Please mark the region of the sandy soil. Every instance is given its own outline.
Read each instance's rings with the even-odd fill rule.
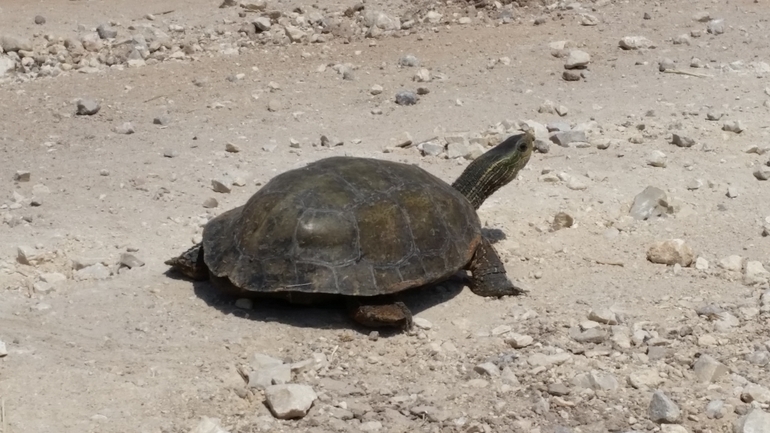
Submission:
[[[768,388],[767,366],[744,360],[769,340],[767,312],[741,315],[742,308],[759,308],[768,278],[747,285],[743,270],[729,271],[719,261],[731,254],[770,267],[770,247],[762,232],[770,212],[770,185],[752,174],[768,161],[767,149],[770,73],[756,62],[770,62],[767,4],[749,1],[604,2],[573,8],[517,7],[513,24],[471,15],[471,24],[422,24],[390,36],[248,48],[238,55],[208,54],[134,68],[6,81],[0,86],[0,240],[0,336],[9,354],[0,359],[0,396],[4,407],[3,432],[188,432],[205,416],[220,418],[227,431],[432,431],[621,431],[658,429],[647,413],[652,390],[632,387],[625,378],[639,369],[656,369],[665,379],[658,387],[673,396],[684,413],[678,423],[688,431],[725,431],[753,405],[740,399],[745,385],[736,375]],[[482,133],[501,122],[529,119],[539,122],[595,123],[586,147],[550,145],[550,152],[535,154],[526,169],[478,210],[483,224],[506,235],[496,243],[511,276],[531,287],[528,296],[489,300],[451,283],[404,296],[409,307],[433,327],[373,339],[336,308],[292,306],[269,301],[244,311],[208,284],[169,278],[163,261],[193,245],[207,219],[242,203],[276,174],[331,155],[356,155],[413,163],[451,183],[469,161],[422,155],[416,148],[397,148],[409,136],[416,142],[451,133]],[[190,34],[207,27],[236,28],[248,19],[211,1],[3,1],[0,7],[0,33],[32,38],[35,33],[71,37],[111,20],[120,33],[149,13],[158,15],[153,25],[184,24]],[[246,389],[237,369],[257,352],[296,362],[323,352],[330,363],[293,379],[313,386],[320,398],[301,421],[273,420],[260,390]],[[631,331],[691,326],[691,335],[670,339],[671,356],[650,361],[645,344],[577,343],[569,337],[592,308],[611,308]],[[679,237],[709,264],[706,270],[648,262],[647,251],[654,242]],[[627,215],[635,196],[651,185],[665,190],[674,214],[640,222]],[[563,81],[564,58],[553,56],[549,43],[565,40],[592,56],[583,81]],[[708,352],[734,372],[713,385],[699,384],[688,364]],[[506,355],[519,383],[506,385],[498,376],[479,384],[474,365]],[[616,375],[620,387],[585,392],[571,379],[593,369]],[[695,312],[703,303],[714,303],[734,313],[739,323],[726,331]],[[72,262],[108,263],[114,274],[103,280],[77,279]],[[533,371],[530,354],[570,352],[570,362]],[[425,84],[412,81],[418,68],[398,66],[404,54],[412,54],[437,78]],[[422,86],[431,90],[413,107],[394,104],[395,92]],[[692,16],[703,11],[725,20],[725,33],[713,36]],[[213,192],[210,180],[226,175],[246,181],[227,195]],[[619,39],[639,35],[654,41],[655,49],[621,51]],[[558,382],[570,386],[572,406],[556,402],[543,386]],[[513,350],[498,327],[534,337],[534,345]],[[706,403],[719,398],[735,408],[717,420],[705,415]],[[90,97],[102,105],[96,116],[75,116],[77,99]],[[51,271],[68,277],[44,294],[34,288]],[[367,5],[397,16],[413,7],[399,1]],[[467,15],[466,5],[436,3],[433,7],[447,17]],[[576,222],[570,229],[549,230],[556,213],[567,212]],[[677,68],[708,77],[659,72],[658,62],[672,58]],[[17,262],[19,246],[43,256],[35,266]],[[146,265],[118,269],[119,256],[129,251]],[[547,100],[570,109],[566,117],[538,111]],[[685,134],[698,142],[688,149],[672,145],[671,133]],[[354,80],[344,79],[327,64],[352,63]],[[351,5],[322,0],[312,10],[337,12]],[[647,161],[654,150],[666,154],[666,167],[652,167]],[[726,120],[740,120],[746,129],[739,133],[721,130]],[[410,409],[428,405],[443,415],[425,418]],[[320,147],[320,136],[340,137],[344,146]],[[599,18],[598,26],[581,26],[580,11]],[[269,9],[291,11],[297,2],[269,2]],[[673,44],[672,37],[702,31],[687,44]],[[135,134],[115,132],[125,121],[134,124]],[[551,178],[563,172],[584,188]],[[13,181],[18,170],[30,171],[29,182]],[[153,125],[153,118],[167,112],[168,125]],[[692,57],[700,58],[708,68],[690,68]],[[211,196],[220,203],[215,209],[201,206]],[[725,114],[719,121],[707,121],[708,112]],[[716,344],[704,345],[702,335],[715,335]],[[36,14],[45,15],[46,25],[34,25]],[[227,142],[239,146],[239,153],[226,152]],[[588,356],[586,350],[603,349],[607,354]],[[383,86],[383,94],[371,95],[373,85]],[[752,406],[766,409],[769,398]],[[611,138],[609,149],[596,147]]]

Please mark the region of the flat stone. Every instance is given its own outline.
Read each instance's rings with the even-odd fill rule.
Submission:
[[[647,154],[646,161],[647,164],[653,167],[661,168],[665,168],[667,165],[667,158],[666,154],[658,150],[652,150]]]
[[[146,264],[142,260],[138,259],[135,255],[128,253],[122,253],[119,261],[120,265],[130,268],[135,268],[144,266]]]
[[[276,418],[283,419],[294,419],[304,417],[312,406],[317,397],[317,395],[311,386],[299,384],[281,384],[267,387],[265,394],[268,407]]]
[[[499,377],[501,373],[498,366],[491,362],[479,364],[474,367],[474,371],[480,374],[492,377]]]
[[[413,317],[413,324],[419,328],[427,330],[432,328],[433,324],[428,320],[424,318],[420,317]]]
[[[6,343],[2,341],[0,341],[0,358],[6,357],[8,354]]]
[[[730,132],[739,133],[744,132],[745,128],[743,124],[740,120],[728,120],[723,123],[722,130]]]
[[[606,308],[595,308],[591,309],[587,317],[589,320],[600,323],[610,325],[618,325],[619,321],[616,314],[610,310]]]
[[[29,39],[16,37],[7,35],[0,35],[0,47],[6,52],[29,51],[33,51],[33,47],[31,42]]]
[[[279,366],[284,364],[283,361],[272,356],[260,353],[255,353],[250,360],[250,367],[254,370],[268,369],[269,368]]]
[[[527,361],[531,366],[536,367],[540,366],[544,367],[548,367],[552,365],[559,365],[564,363],[572,359],[572,357],[569,353],[563,352],[556,354],[550,355],[546,355],[541,353],[537,353],[532,355],[527,358]]]
[[[671,265],[678,264],[684,267],[690,266],[694,259],[694,251],[681,239],[671,239],[657,242],[650,247],[647,252],[647,258],[649,262],[660,264]]]
[[[726,270],[736,272],[740,272],[743,267],[743,257],[736,255],[731,255],[720,259],[719,264],[720,267]]]
[[[114,131],[119,134],[127,135],[135,133],[135,129],[132,123],[130,122],[124,122],[124,123],[114,128]]]
[[[592,370],[588,375],[588,381],[592,389],[598,390],[611,391],[615,390],[619,388],[619,384],[616,378],[612,374],[596,370]]]
[[[572,339],[580,343],[591,343],[598,344],[603,342],[607,340],[608,336],[605,330],[598,328],[592,328],[581,331],[579,327],[574,327],[570,329],[569,334]]]
[[[619,45],[622,49],[627,50],[633,50],[653,48],[655,46],[653,42],[645,37],[641,36],[626,36],[619,41]]]
[[[211,184],[212,184],[212,188],[215,192],[224,193],[230,193],[231,191],[232,182],[228,179],[221,178],[219,179],[212,179]]]
[[[584,131],[574,130],[570,130],[568,131],[562,131],[554,133],[550,136],[550,140],[560,146],[565,147],[569,147],[571,143],[578,142],[587,142],[587,137]]]
[[[569,69],[585,68],[591,60],[590,56],[587,52],[580,50],[571,50],[565,62],[564,68]]]
[[[517,349],[526,347],[533,344],[534,340],[531,336],[514,333],[508,333],[503,341],[508,344],[512,347]]]
[[[770,273],[766,270],[761,262],[757,261],[747,261],[744,272],[744,284],[750,285],[757,284],[762,284],[767,282],[770,278]]]
[[[635,388],[644,390],[657,387],[662,384],[665,380],[660,376],[658,371],[654,369],[644,369],[642,370],[636,371],[630,374],[628,378],[628,383]]]
[[[249,376],[248,386],[254,388],[265,389],[272,385],[276,385],[285,384],[291,381],[292,376],[291,371],[291,366],[287,364],[280,364],[282,365],[273,366],[252,371]]]
[[[634,201],[630,209],[629,213],[634,219],[641,220],[646,220],[652,217],[658,217],[670,213],[669,206],[666,193],[662,190],[653,186],[649,186],[635,197]]]
[[[740,418],[733,424],[733,433],[770,433],[770,414],[758,408],[752,408],[750,412]]]
[[[550,395],[559,396],[564,396],[570,394],[570,390],[567,386],[562,383],[553,383],[548,385],[547,391]]]
[[[654,392],[648,410],[650,419],[656,423],[674,423],[678,421],[681,415],[681,411],[674,401],[673,401],[664,393],[658,390]]]
[[[218,206],[218,202],[215,198],[211,197],[209,197],[203,201],[202,206],[205,208],[215,208]]]
[[[729,371],[727,367],[709,355],[702,354],[693,365],[693,371],[697,378],[702,382],[715,382],[725,376]]]

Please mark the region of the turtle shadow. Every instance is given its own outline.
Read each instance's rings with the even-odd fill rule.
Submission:
[[[240,308],[235,305],[236,300],[243,297],[222,291],[209,281],[192,281],[193,292],[208,305],[224,314],[264,323],[275,322],[300,328],[308,328],[338,330],[351,330],[366,335],[375,330],[383,337],[398,335],[401,331],[394,328],[368,328],[357,323],[350,317],[345,296],[333,296],[327,300],[309,305],[292,303],[285,300],[266,297],[249,297],[253,304],[250,309]],[[425,310],[450,300],[458,295],[464,288],[463,274],[459,273],[449,279],[437,284],[422,286],[404,291],[381,300],[400,301],[407,305],[413,315],[417,315]],[[180,280],[191,281],[172,272],[166,272],[166,276]]]

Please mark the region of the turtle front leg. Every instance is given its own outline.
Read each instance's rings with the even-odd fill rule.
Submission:
[[[395,327],[404,330],[409,330],[413,327],[412,313],[404,303],[399,301],[385,304],[379,304],[365,303],[360,300],[350,300],[348,306],[350,314],[354,321],[366,327]]]
[[[523,288],[513,283],[508,279],[504,265],[494,248],[486,238],[482,237],[482,241],[477,248],[471,261],[468,267],[472,274],[469,280],[469,286],[472,291],[479,296],[492,297],[497,297],[509,295],[519,295],[526,292]]]

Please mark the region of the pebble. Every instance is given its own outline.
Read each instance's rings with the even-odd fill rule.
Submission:
[[[277,99],[271,99],[268,101],[268,105],[267,107],[268,111],[273,112],[279,111],[284,108],[284,105],[282,101]]]
[[[373,85],[370,89],[370,94],[374,95],[378,95],[382,93],[384,89],[383,90],[383,86],[379,85],[375,84],[377,85]]]
[[[251,371],[249,374],[248,386],[254,388],[265,389],[273,385],[285,384],[291,381],[292,376],[291,369],[291,365],[285,364],[280,364]],[[236,301],[236,307],[247,310],[253,309],[253,302],[242,302],[245,301],[251,301],[250,299],[242,298]]]
[[[768,279],[770,279],[770,273],[763,266],[762,262],[756,261],[747,261],[744,272],[744,284],[750,285],[757,284],[762,284],[768,282]]]
[[[414,55],[408,54],[403,56],[399,59],[398,63],[400,66],[409,67],[415,67],[419,65],[419,60]]]
[[[656,388],[666,380],[661,377],[659,372],[654,369],[643,369],[641,370],[635,371],[629,374],[628,379],[628,383],[634,388],[643,390]]]
[[[38,25],[42,25],[46,23],[46,19],[44,16],[40,15],[36,15],[34,18],[34,23]]]
[[[600,21],[599,20],[596,16],[589,14],[584,14],[586,13],[582,14],[581,15],[581,25],[586,26],[594,26],[598,25]]]
[[[650,262],[660,264],[671,265],[678,264],[684,267],[690,266],[694,259],[694,254],[692,248],[681,239],[671,239],[657,242],[650,246],[647,252],[647,258]]]
[[[280,384],[267,387],[265,391],[265,395],[268,407],[276,418],[281,419],[292,419],[304,417],[318,397],[313,388],[307,385],[297,384]]]
[[[586,67],[591,60],[590,56],[587,52],[580,50],[571,50],[568,55],[564,65],[565,69],[582,69]]]
[[[135,129],[132,123],[130,122],[124,122],[123,124],[118,126],[114,128],[114,132],[118,133],[119,134],[127,135],[135,133]]]
[[[764,167],[758,167],[753,173],[754,176],[757,180],[764,181],[770,180],[770,169],[768,169]]]
[[[726,409],[725,404],[723,400],[711,400],[707,405],[705,410],[707,418],[714,419],[719,419],[723,418],[726,414]]]
[[[231,193],[232,182],[228,179],[221,178],[219,179],[212,179],[211,184],[212,184],[212,188],[215,192],[222,193]]]
[[[634,50],[643,49],[654,48],[654,43],[650,40],[645,37],[641,36],[626,36],[619,41],[619,45],[621,49],[628,50]]]
[[[0,340],[0,358],[6,357],[8,354],[7,350],[6,343]]]
[[[29,171],[23,170],[17,170],[13,176],[13,180],[19,182],[29,182],[31,177],[31,173]]]
[[[547,355],[540,353],[536,353],[528,357],[527,361],[531,366],[536,367],[542,366],[543,367],[548,367],[552,365],[560,365],[572,359],[572,356],[568,353],[562,352],[555,354],[551,355]]]
[[[450,417],[449,413],[434,406],[420,405],[412,407],[409,411],[414,416],[421,418],[425,417],[428,421],[436,423],[441,423],[445,421]]]
[[[414,92],[410,91],[400,91],[395,95],[395,100],[396,104],[401,105],[415,105],[418,101],[418,96]]]
[[[770,433],[770,413],[765,412],[761,409],[757,408],[752,408],[750,412],[738,419],[733,426],[733,433]]]
[[[600,328],[591,328],[581,331],[579,327],[574,327],[570,329],[569,334],[572,339],[580,343],[590,343],[599,344],[607,340],[608,336],[604,330]]]
[[[707,32],[713,35],[718,35],[723,34],[725,30],[724,21],[723,19],[714,19],[709,21],[707,25]]]
[[[194,429],[191,430],[190,433],[230,433],[220,426],[221,422],[219,418],[210,418],[204,416]]]
[[[568,131],[562,131],[554,133],[550,136],[550,140],[556,144],[563,147],[569,147],[571,143],[580,142],[586,142],[587,140],[586,134],[584,131],[576,130],[570,130]]]
[[[80,99],[77,103],[77,115],[92,115],[97,114],[101,107],[99,103],[91,99]]]
[[[720,259],[719,264],[720,267],[726,270],[736,272],[740,272],[743,268],[743,257],[736,255],[731,255]]]
[[[225,151],[229,152],[230,153],[236,153],[240,152],[240,147],[232,143],[227,142],[225,146]]]
[[[597,308],[590,311],[587,317],[589,320],[600,323],[610,325],[618,325],[619,321],[616,314],[610,310],[606,308]]]
[[[506,335],[504,342],[514,348],[520,349],[529,346],[534,343],[534,339],[530,336],[511,332]]]
[[[696,143],[695,139],[675,133],[672,136],[672,143],[679,147],[688,148],[694,146]]]
[[[705,270],[709,269],[709,261],[702,257],[698,257],[695,261],[695,265],[694,265],[697,270],[705,271]]]
[[[667,157],[666,154],[658,150],[653,150],[648,153],[646,160],[647,164],[653,167],[664,168],[668,165],[666,161]]]
[[[652,421],[656,423],[676,423],[679,419],[681,415],[681,411],[674,401],[671,400],[666,394],[659,390],[657,390],[653,393],[649,408],[649,416]]]
[[[551,226],[551,231],[557,231],[565,228],[569,228],[573,226],[574,222],[573,217],[568,214],[563,212],[558,212],[554,217]]]
[[[702,354],[693,365],[693,371],[696,377],[702,382],[716,382],[728,373],[729,371],[727,367],[709,355]]]
[[[170,122],[170,117],[167,115],[160,115],[153,118],[153,124],[164,126],[167,126]]]
[[[97,33],[101,39],[112,39],[117,37],[118,32],[110,26],[106,24],[102,24],[97,27]]]
[[[565,70],[564,72],[563,70],[562,78],[566,81],[579,81],[582,77],[580,71],[574,70]]]
[[[128,253],[122,253],[119,261],[120,265],[130,268],[134,268],[141,267],[145,265],[145,263],[132,254]]]
[[[215,198],[211,197],[210,197],[206,199],[205,199],[202,204],[203,207],[208,209],[212,208],[216,208],[218,206],[218,202]]]
[[[428,330],[433,328],[433,324],[428,320],[424,318],[420,317],[413,317],[413,324],[419,328],[422,329]]]
[[[491,362],[479,364],[474,367],[474,371],[480,374],[493,377],[497,377],[501,375],[500,370],[497,365]]]
[[[652,217],[658,217],[669,213],[666,193],[662,190],[653,186],[649,186],[635,197],[629,213],[634,219],[641,220],[646,220]]]
[[[432,78],[429,70],[425,68],[420,68],[415,75],[414,74],[413,80],[417,82],[430,82]]]
[[[728,120],[723,123],[722,130],[730,132],[739,133],[743,132],[745,128],[743,124],[740,120]]]
[[[613,391],[619,388],[619,383],[613,374],[597,370],[592,370],[587,376],[588,382],[591,388],[595,390]]]

